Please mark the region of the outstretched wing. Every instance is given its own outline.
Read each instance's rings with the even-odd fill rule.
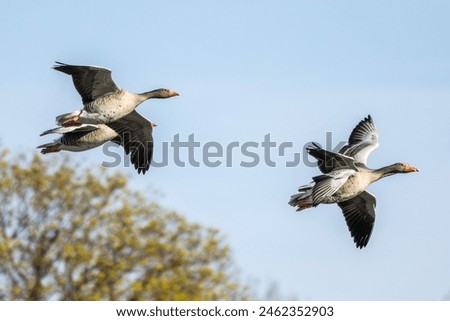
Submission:
[[[360,170],[355,166],[354,158],[338,153],[331,152],[323,149],[316,143],[312,141],[311,145],[306,148],[307,152],[318,160],[318,166],[322,173],[326,174],[338,169],[352,169],[358,171]]]
[[[375,218],[376,198],[370,193],[365,191],[351,199],[338,203],[338,206],[342,209],[347,225],[357,247],[362,248],[367,245],[373,229]]]
[[[375,149],[379,146],[378,137],[378,132],[372,118],[369,114],[364,120],[360,121],[356,127],[353,130],[348,140],[348,144],[341,148],[340,153],[354,158],[356,163],[361,163],[366,165],[369,154]]]
[[[59,62],[56,62],[56,65],[52,68],[72,76],[73,83],[76,89],[82,98],[83,104],[91,102],[98,98],[108,94],[116,92],[120,89],[113,81],[111,77],[111,70],[106,68],[94,66],[70,65]]]
[[[144,174],[149,168],[151,163],[153,150],[152,123],[147,119],[135,111],[134,111],[118,120],[106,125],[111,128],[119,134],[119,135],[112,141],[124,147],[126,154],[130,154],[131,161],[137,171]]]

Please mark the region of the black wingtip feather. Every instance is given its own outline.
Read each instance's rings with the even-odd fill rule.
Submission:
[[[52,69],[58,70],[59,72],[59,69],[57,69],[65,66],[67,66],[67,64],[57,61],[55,61],[55,65],[51,67],[53,68]]]

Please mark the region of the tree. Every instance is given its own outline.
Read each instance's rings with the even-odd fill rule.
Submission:
[[[110,174],[105,170],[94,171],[82,166],[71,166],[67,159],[60,161],[48,161],[35,154],[31,159],[23,156],[11,158],[5,149],[0,154],[0,299],[7,300],[219,300],[247,299],[247,288],[234,280],[230,250],[217,230],[190,223],[182,216],[145,199],[140,193],[131,189],[125,176],[118,173]]]

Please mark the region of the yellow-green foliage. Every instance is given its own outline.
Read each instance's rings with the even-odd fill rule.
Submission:
[[[233,279],[229,249],[224,243],[217,230],[190,223],[181,215],[164,209],[155,203],[151,203],[138,193],[129,188],[126,177],[104,171],[91,171],[82,166],[69,166],[67,160],[49,163],[36,154],[31,160],[21,156],[12,158],[4,149],[0,154],[0,299],[7,300],[220,300],[245,299],[247,291]]]

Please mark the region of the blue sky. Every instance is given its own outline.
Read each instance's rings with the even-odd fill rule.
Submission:
[[[180,97],[143,103],[138,111],[159,124],[154,133],[156,143],[155,158],[160,159],[162,142],[171,142],[177,133],[184,141],[191,133],[203,145],[212,140],[225,146],[231,142],[262,142],[267,133],[276,143],[291,142],[298,152],[309,140],[325,144],[326,132],[331,132],[335,143],[347,139],[354,126],[370,112],[379,130],[380,146],[369,158],[368,165],[374,168],[401,161],[420,167],[421,173],[391,176],[368,188],[377,197],[376,224],[368,247],[362,250],[355,248],[339,208],[334,205],[324,205],[298,213],[287,204],[289,196],[318,173],[318,169],[301,164],[293,168],[284,166],[284,158],[276,156],[277,166],[238,167],[242,158],[237,152],[232,167],[178,167],[173,164],[139,176],[130,168],[125,168],[133,186],[153,198],[152,190],[158,190],[157,199],[168,208],[176,209],[193,221],[218,228],[226,235],[243,280],[258,280],[262,288],[275,281],[283,295],[312,300],[441,300],[450,293],[450,216],[447,204],[449,173],[446,169],[450,155],[450,90],[450,45],[448,41],[450,5],[447,1],[380,1],[375,2],[345,1],[151,1],[118,2],[104,1],[56,1],[34,2],[4,1],[0,11],[0,38],[2,43],[0,73],[3,124],[0,128],[0,138],[4,146],[17,151],[29,152],[48,140],[37,134],[54,126],[54,116],[79,108],[81,101],[68,76],[51,70],[54,60],[75,64],[94,64],[111,68],[117,84],[135,93],[166,86],[180,93]],[[74,159],[98,166],[106,157],[100,149],[80,154],[70,154]]]

